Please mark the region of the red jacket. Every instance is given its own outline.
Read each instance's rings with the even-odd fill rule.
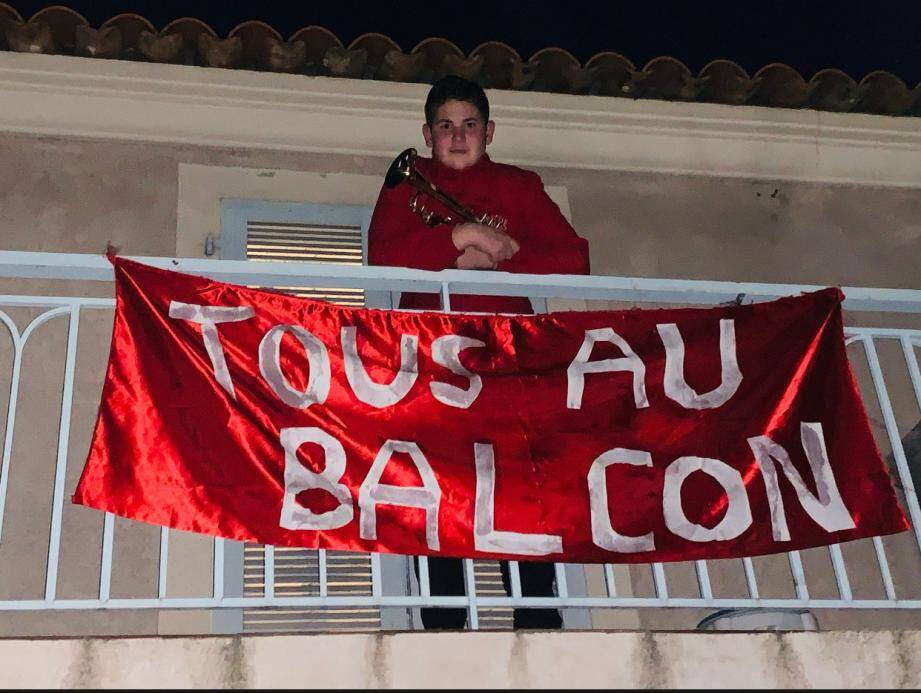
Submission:
[[[510,259],[499,264],[497,271],[542,274],[589,274],[588,243],[579,237],[544,190],[540,177],[535,173],[513,166],[495,163],[485,156],[473,166],[461,171],[448,168],[431,159],[419,157],[416,161],[417,169],[444,192],[478,215],[485,213],[501,215],[508,220],[507,232],[520,243],[520,250]],[[451,240],[452,226],[429,227],[409,209],[409,200],[416,190],[406,183],[392,189],[382,188],[372,218],[369,231],[369,264],[374,265],[399,266],[436,271],[453,268],[460,253]],[[460,296],[452,296],[452,309],[458,311],[532,313],[531,303],[525,298],[493,296]],[[433,310],[440,310],[440,297],[435,294],[404,293],[399,307]],[[429,196],[422,195],[426,207],[441,214],[455,215]]]

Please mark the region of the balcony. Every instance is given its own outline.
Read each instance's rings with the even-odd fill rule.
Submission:
[[[912,524],[912,532],[788,554],[751,558],[648,565],[555,565],[557,596],[540,598],[523,594],[516,564],[511,564],[511,595],[501,587],[496,562],[465,560],[466,597],[432,596],[424,559],[417,579],[406,557],[246,545],[138,523],[70,504],[70,498],[85,459],[100,394],[112,323],[112,268],[102,256],[0,252],[0,285],[10,292],[0,296],[0,319],[8,333],[0,343],[0,431],[3,440],[0,492],[0,635],[5,637],[126,636],[418,630],[420,607],[465,608],[468,630],[508,631],[513,608],[558,608],[569,631],[762,629],[885,630],[917,628],[921,597],[921,511],[915,489],[921,468],[921,374],[917,360],[921,339],[921,291],[845,287],[848,351],[877,441]],[[527,295],[550,310],[758,302],[820,287],[611,277],[538,276],[454,271],[435,273],[399,269],[312,264],[137,258],[150,264],[240,284],[363,289],[371,299],[400,291],[437,292],[448,309],[453,294]]]

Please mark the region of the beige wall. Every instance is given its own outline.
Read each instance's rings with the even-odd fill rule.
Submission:
[[[732,178],[556,169],[539,170],[547,184],[567,187],[575,227],[590,241],[594,274],[918,288],[917,258],[921,248],[921,191],[914,189],[761,181]],[[174,255],[177,247],[178,165],[187,163],[282,170],[353,173],[381,175],[389,161],[378,157],[309,154],[9,135],[0,135],[0,188],[3,192],[3,213],[0,217],[0,249],[101,253],[110,241],[133,255]]]

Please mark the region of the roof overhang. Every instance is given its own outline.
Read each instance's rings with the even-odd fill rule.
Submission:
[[[392,157],[407,146],[421,146],[422,106],[428,87],[424,85],[70,57],[0,52],[0,131],[25,134]],[[489,94],[498,135],[490,150],[496,160],[531,166],[921,188],[921,119],[771,108],[493,90]]]

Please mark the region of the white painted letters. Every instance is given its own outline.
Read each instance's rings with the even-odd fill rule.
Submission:
[[[593,541],[599,547],[612,552],[627,553],[650,551],[656,549],[652,532],[639,536],[627,536],[620,534],[613,529],[610,519],[606,479],[606,468],[613,464],[625,464],[652,467],[652,459],[650,453],[645,451],[617,448],[605,452],[595,459],[590,468],[588,475],[588,484],[590,499],[591,528]]]
[[[560,536],[540,534],[529,534],[494,530],[495,483],[495,467],[493,446],[490,444],[474,443],[474,452],[476,471],[476,488],[474,530],[475,547],[478,551],[536,556],[563,552],[562,540]]]
[[[376,508],[377,504],[388,504],[424,509],[426,518],[426,541],[429,549],[438,550],[440,546],[438,524],[438,516],[441,497],[441,490],[433,471],[417,444],[412,442],[388,440],[379,451],[366,477],[359,490],[360,524],[360,538],[373,540],[377,538]],[[423,487],[405,487],[380,484],[380,480],[386,466],[395,451],[408,453],[420,475],[423,483]]]
[[[762,474],[766,488],[771,514],[773,537],[776,541],[789,541],[790,537],[775,462],[779,463],[781,469],[796,493],[798,500],[812,519],[829,532],[851,529],[855,529],[855,524],[840,495],[827,455],[822,427],[820,423],[801,422],[801,441],[817,487],[817,496],[813,495],[792,463],[786,450],[766,436],[751,437],[748,441]]]
[[[671,532],[690,541],[698,542],[721,541],[733,539],[742,534],[752,523],[751,509],[742,477],[738,471],[718,459],[689,456],[677,458],[666,468],[663,495],[663,509],[666,525]],[[714,528],[708,528],[690,521],[683,510],[681,502],[681,487],[688,476],[697,471],[702,471],[716,480],[723,488],[728,498],[728,504],[724,517]]]
[[[317,427],[281,428],[280,439],[285,452],[284,483],[284,494],[279,524],[282,528],[293,530],[330,530],[339,528],[349,523],[353,518],[353,501],[348,487],[339,483],[346,469],[346,455],[341,443]],[[333,510],[317,514],[297,503],[296,495],[308,489],[323,489],[339,500],[339,505]],[[324,449],[325,466],[322,472],[317,473],[305,467],[297,458],[297,451],[304,443],[315,443]]]
[[[626,341],[610,328],[585,330],[584,342],[567,370],[568,384],[567,407],[571,409],[580,409],[583,395],[585,374],[621,371],[631,372],[633,376],[633,390],[636,408],[649,407],[645,389],[645,366]],[[600,341],[611,342],[620,348],[625,356],[621,358],[589,361],[594,344]]]
[[[737,390],[742,380],[742,376],[737,361],[734,320],[719,320],[720,330],[721,383],[718,387],[704,394],[699,394],[688,385],[684,373],[685,346],[677,325],[672,323],[660,324],[656,326],[666,350],[665,370],[663,380],[664,391],[668,397],[689,409],[705,409],[719,407],[731,398]]]
[[[459,408],[468,408],[476,399],[482,388],[482,378],[477,374],[470,372],[460,363],[459,354],[461,350],[474,347],[484,347],[485,343],[479,340],[457,335],[445,335],[434,340],[432,344],[432,354],[433,360],[453,373],[468,378],[470,386],[465,390],[449,384],[436,381],[430,383],[431,392],[436,399],[446,405]]]
[[[205,348],[210,360],[215,378],[220,385],[236,400],[236,396],[216,325],[225,322],[236,322],[248,319],[254,316],[254,309],[248,306],[234,307],[213,306],[189,304],[171,300],[168,313],[171,318],[187,320],[200,324]]]
[[[383,408],[394,405],[405,397],[418,377],[418,364],[417,359],[418,337],[414,335],[401,335],[401,363],[399,371],[389,384],[376,383],[370,378],[362,363],[358,353],[355,327],[348,326],[341,329],[341,339],[346,377],[357,398],[361,401],[377,408]]]
[[[288,405],[297,408],[306,408],[315,403],[321,404],[326,400],[330,388],[331,374],[329,358],[325,345],[314,335],[302,327],[294,325],[277,325],[270,329],[262,339],[259,349],[259,366],[261,374],[275,394]],[[303,392],[293,388],[282,372],[280,361],[280,351],[282,338],[287,331],[301,343],[307,357],[309,371],[307,387]]]

